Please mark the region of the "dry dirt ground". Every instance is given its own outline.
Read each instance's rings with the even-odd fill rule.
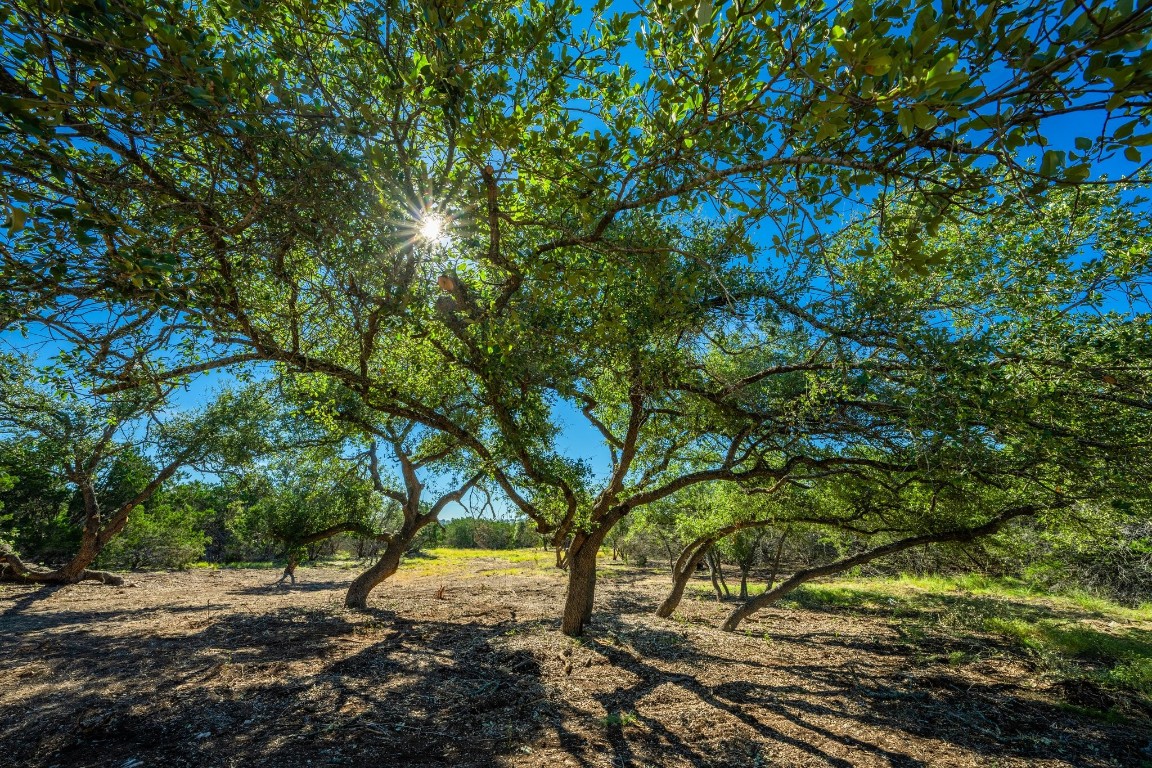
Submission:
[[[409,567],[376,592],[370,613],[348,612],[341,607],[342,591],[355,572],[347,567],[302,568],[296,588],[272,587],[279,572],[263,569],[134,574],[130,589],[83,584],[50,591],[0,585],[0,766],[150,766],[288,766],[1127,766],[1152,765],[1152,728],[1141,718],[1109,723],[1078,713],[1018,654],[990,639],[966,665],[949,664],[948,655],[972,654],[971,640],[930,632],[912,637],[885,611],[807,610],[794,606],[766,611],[735,635],[713,629],[728,608],[697,595],[687,597],[676,620],[659,620],[650,615],[666,587],[666,575],[605,563],[592,627],[578,643],[557,632],[563,581],[542,552],[536,565],[489,559],[462,560],[449,568]]]

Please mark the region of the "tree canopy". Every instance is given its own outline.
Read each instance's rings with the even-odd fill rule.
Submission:
[[[622,13],[604,2],[582,11],[569,2],[512,2],[60,3],[44,0],[7,5],[0,65],[0,154],[10,233],[0,245],[1,322],[52,328],[112,396],[214,369],[257,363],[282,374],[318,376],[353,398],[362,430],[416,428],[494,486],[566,555],[570,582],[562,629],[577,635],[592,614],[596,553],[612,528],[635,510],[700,484],[722,482],[762,488],[841,475],[1028,499],[1037,508],[1064,508],[1070,495],[1138,494],[1148,432],[1148,209],[1133,187],[1112,188],[1097,164],[1119,154],[1137,166],[1148,142],[1151,9],[1130,2],[973,4],[774,2],[650,2]],[[565,414],[581,415],[604,440],[606,467],[561,451]],[[1060,119],[1094,114],[1099,128],[1063,147]],[[964,505],[967,528],[989,527],[1002,505]]]

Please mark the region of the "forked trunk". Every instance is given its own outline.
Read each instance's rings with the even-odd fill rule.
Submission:
[[[287,557],[287,561],[281,577],[277,583],[282,583],[286,580],[290,579],[293,586],[296,582],[294,574],[299,561],[299,555],[294,553],[289,553]]]
[[[389,542],[379,560],[370,568],[355,578],[348,588],[345,599],[345,606],[350,609],[363,610],[367,609],[367,599],[372,590],[395,573],[398,569],[401,559],[415,535],[415,533],[406,538],[398,535]]]
[[[708,552],[707,561],[709,567],[711,582],[718,602],[723,601],[724,597],[728,595],[728,590],[727,585],[724,579],[722,568],[718,554],[713,549]]]

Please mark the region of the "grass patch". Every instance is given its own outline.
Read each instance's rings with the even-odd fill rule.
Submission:
[[[546,552],[536,548],[503,550],[460,548],[436,548],[423,551],[419,557],[404,559],[399,569],[412,575],[423,576],[472,571],[484,576],[507,575],[519,575],[545,569],[554,570],[555,558],[551,551]],[[485,561],[482,568],[476,568],[480,565],[477,561]]]
[[[187,568],[192,569],[199,569],[216,570],[225,569],[229,570],[236,569],[283,569],[285,563],[281,562],[279,563],[272,561],[242,561],[226,563],[217,563],[201,561],[188,565]]]
[[[1065,685],[1079,684],[1128,695],[1152,712],[1152,604],[1130,609],[1089,594],[1045,594],[1023,581],[982,576],[926,577],[907,575],[890,579],[846,579],[803,586],[780,602],[811,610],[833,610],[887,614],[893,618],[902,637],[914,646],[930,635],[985,645],[989,634],[1000,638],[1033,660],[1039,670]],[[955,665],[966,663],[971,656],[959,650],[944,656],[929,657]]]
[[[991,617],[984,621],[985,630],[999,635],[1032,652],[1045,667],[1066,677],[1087,679],[1109,688],[1130,691],[1152,700],[1152,631],[1137,629],[1105,631],[1079,623],[1071,624],[1050,620],[1031,622],[1018,619]]]

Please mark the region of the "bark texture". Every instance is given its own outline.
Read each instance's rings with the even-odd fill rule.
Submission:
[[[345,595],[345,606],[350,609],[363,610],[367,609],[367,600],[372,590],[391,576],[397,571],[403,555],[415,534],[407,539],[398,536],[389,541],[384,551],[376,563],[370,568],[355,578],[350,585]]]
[[[602,530],[589,534],[580,534],[575,537],[568,551],[568,586],[563,613],[561,630],[565,635],[574,637],[581,635],[585,626],[591,617],[594,603],[597,573],[597,556],[600,545],[607,531]]]
[[[24,563],[13,551],[0,551],[0,581],[49,584],[70,584],[91,580],[114,586],[122,586],[125,582],[121,576],[105,571],[90,569],[85,566],[91,562],[84,563],[78,556],[61,568],[55,570],[35,568]]]

